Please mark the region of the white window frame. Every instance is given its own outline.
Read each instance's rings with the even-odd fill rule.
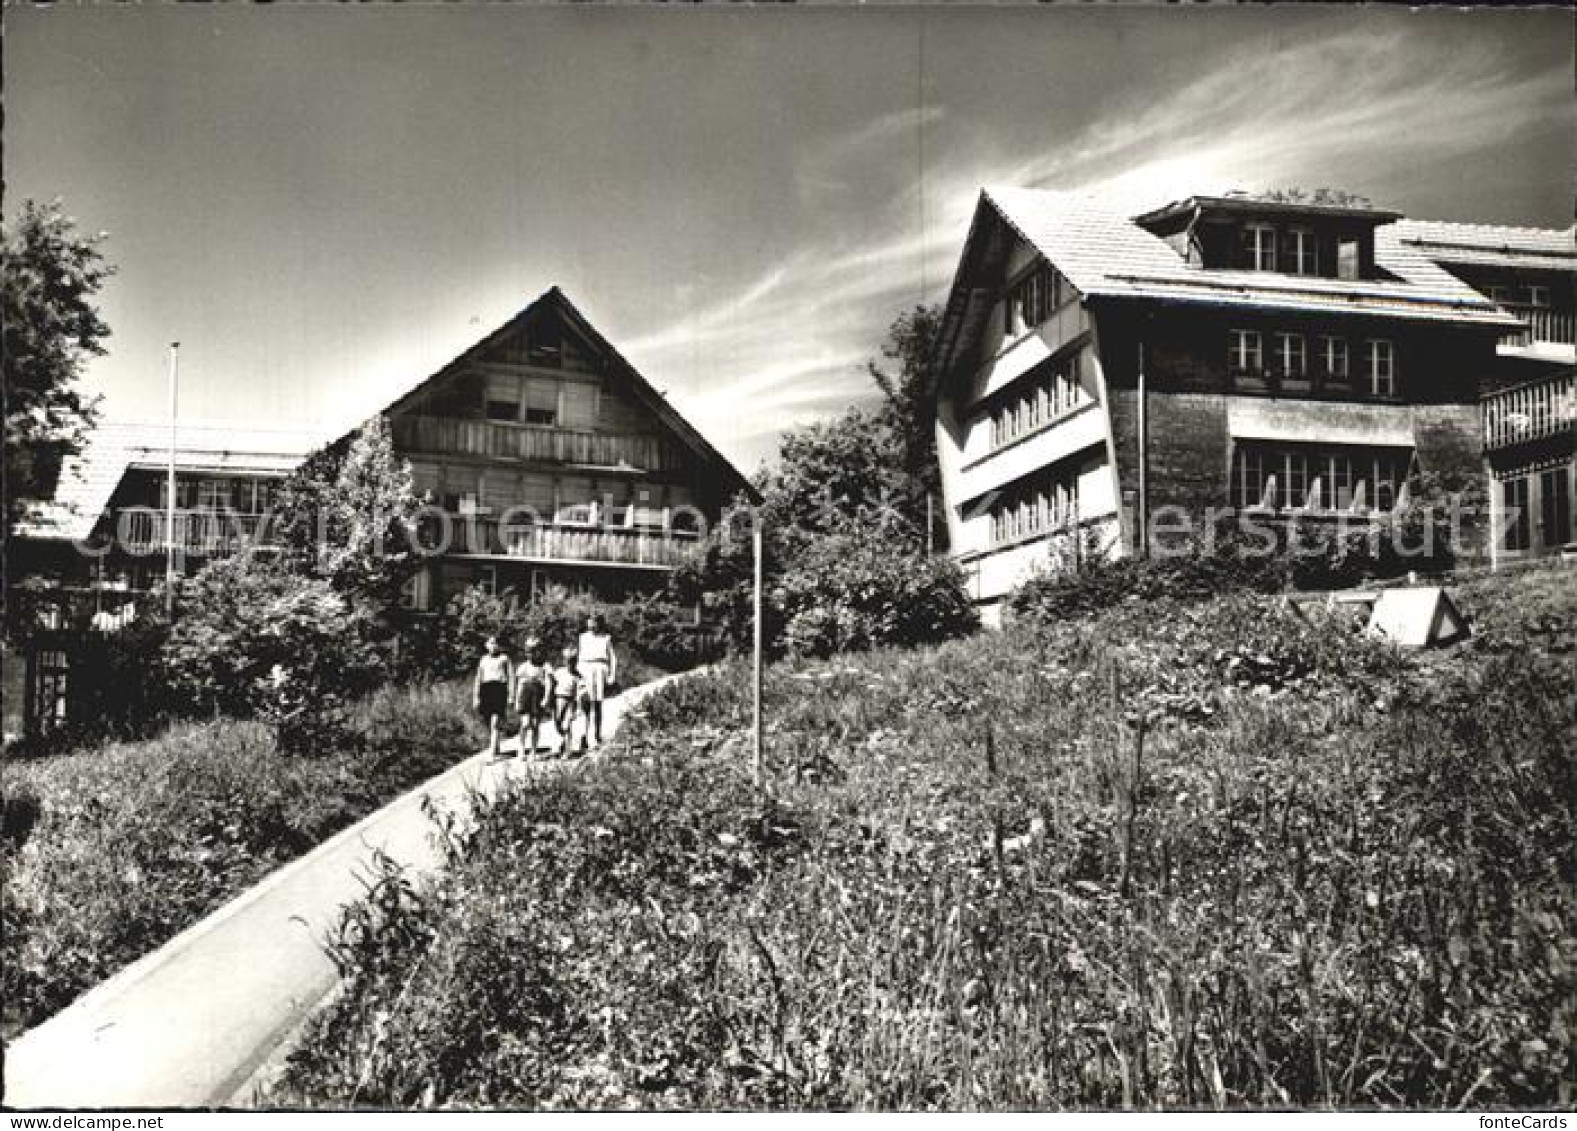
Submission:
[[[1394,397],[1396,393],[1396,379],[1397,369],[1394,343],[1389,339],[1365,339],[1365,372],[1370,395],[1377,397]]]
[[[1247,222],[1243,228],[1243,246],[1249,257],[1249,270],[1273,272],[1277,270],[1277,230],[1275,226],[1264,222]]]
[[[1338,378],[1344,381],[1350,379],[1350,352],[1347,339],[1337,335],[1322,335],[1320,341],[1320,360],[1323,375],[1330,378]]]
[[[1258,375],[1264,373],[1263,334],[1259,330],[1233,329],[1229,335],[1229,361],[1233,373]],[[1252,355],[1253,362],[1249,365],[1249,360]]]
[[[1531,284],[1525,287],[1526,305],[1536,309],[1550,309],[1550,289],[1547,285]]]
[[[1302,333],[1277,332],[1274,337],[1275,353],[1278,372],[1284,377],[1299,380],[1307,379],[1308,373],[1306,340]],[[1296,367],[1292,364],[1295,357]]]
[[[1291,273],[1301,275],[1314,275],[1318,273],[1318,243],[1316,234],[1312,229],[1304,227],[1293,227],[1288,229],[1286,234],[1290,245],[1290,261],[1287,266]]]

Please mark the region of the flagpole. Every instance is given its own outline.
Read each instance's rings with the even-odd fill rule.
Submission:
[[[753,718],[754,774],[758,789],[765,781],[763,744],[762,696],[763,644],[763,559],[762,510],[758,507],[755,511],[752,527],[754,570],[753,585],[754,623],[753,628]]]
[[[170,342],[169,353],[169,445],[167,466],[166,501],[166,546],[165,609],[167,616],[173,615],[174,601],[176,510],[176,463],[178,396],[178,353],[180,342]]]

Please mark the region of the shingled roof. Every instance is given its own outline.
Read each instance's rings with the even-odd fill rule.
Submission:
[[[1436,262],[1457,265],[1566,270],[1577,270],[1577,225],[1564,229],[1538,228],[1422,220],[1401,220],[1390,231],[1399,242],[1421,252]]]
[[[1386,226],[1376,230],[1376,263],[1398,281],[1349,280],[1242,270],[1205,269],[1187,262],[1164,241],[1089,197],[1035,190],[987,188],[982,195],[1016,231],[1051,261],[1085,297],[1131,297],[1237,306],[1262,306],[1322,313],[1363,313],[1394,317],[1479,323],[1512,327],[1516,322],[1477,292],[1425,256],[1392,238]]]

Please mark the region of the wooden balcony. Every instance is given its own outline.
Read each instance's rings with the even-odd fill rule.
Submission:
[[[1577,420],[1577,377],[1570,372],[1490,394],[1481,400],[1484,443],[1487,450],[1494,450],[1562,434],[1570,435]]]
[[[684,455],[677,445],[658,435],[596,432],[535,425],[414,415],[396,416],[391,423],[395,446],[405,453],[462,454],[505,460],[613,468],[620,467],[649,471],[675,471],[684,467]]]
[[[515,558],[541,562],[610,564],[647,568],[673,569],[692,553],[700,540],[697,534],[675,531],[627,529],[619,527],[558,524],[530,524],[502,525],[494,519],[452,517],[453,551],[460,554]],[[424,536],[424,545],[434,544]]]
[[[207,556],[227,555],[260,543],[259,532],[267,533],[265,524],[269,515],[213,510],[176,510],[175,515],[175,545],[182,553]],[[110,534],[119,548],[132,555],[144,555],[163,550],[167,544],[167,515],[162,509],[130,507],[116,511]]]
[[[1501,335],[1500,341],[1501,345],[1524,346],[1540,343],[1572,345],[1577,343],[1577,314],[1569,310],[1558,310],[1513,303],[1501,303],[1502,308],[1526,322],[1526,328]]]

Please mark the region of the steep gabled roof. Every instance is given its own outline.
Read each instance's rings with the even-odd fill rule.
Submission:
[[[386,414],[400,411],[429,389],[457,373],[467,364],[479,359],[505,343],[523,328],[528,319],[548,309],[556,311],[573,331],[578,334],[607,359],[615,375],[622,379],[633,394],[703,462],[723,477],[728,494],[743,493],[754,502],[760,502],[759,494],[746,478],[600,333],[558,287],[554,286],[495,329],[437,370],[397,396],[381,412]],[[336,445],[348,439],[348,434],[335,440]]]
[[[994,301],[983,281],[981,245],[995,216],[1055,266],[1085,299],[1140,299],[1338,315],[1356,314],[1513,328],[1521,324],[1413,247],[1397,241],[1389,224],[1376,229],[1376,263],[1395,280],[1347,280],[1240,270],[1206,269],[1188,262],[1163,240],[1092,197],[1080,194],[1011,188],[987,188],[982,191],[943,323],[944,371],[952,368],[968,338],[985,324],[980,304]]]
[[[126,473],[133,468],[167,468],[171,435],[168,421],[104,421],[88,431],[82,451],[64,460],[54,498],[38,506],[16,529],[19,537],[73,541],[87,539]],[[200,422],[181,422],[176,433],[175,463],[178,470],[285,475],[295,468],[312,448],[312,439],[303,432]]]
[[[1421,220],[1401,220],[1391,228],[1398,241],[1421,252],[1435,262],[1465,266],[1482,266],[1577,271],[1577,226],[1561,229],[1537,228]]]

